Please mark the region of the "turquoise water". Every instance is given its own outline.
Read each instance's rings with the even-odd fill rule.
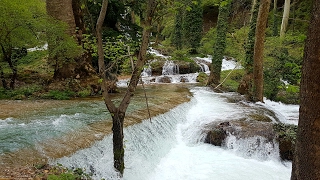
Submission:
[[[75,101],[70,101],[57,107],[30,113],[25,115],[22,117],[15,118],[11,117],[0,121],[0,154],[7,152],[13,152],[20,149],[32,146],[37,143],[52,138],[58,137],[70,132],[80,130],[78,129],[84,128],[90,124],[95,122],[104,121],[111,118],[110,117],[105,106],[101,100],[80,100]]]

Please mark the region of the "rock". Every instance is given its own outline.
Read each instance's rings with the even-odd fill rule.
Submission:
[[[230,126],[230,123],[228,122],[224,122],[222,123],[221,123],[215,128],[209,131],[205,139],[205,143],[208,143],[217,146],[222,146],[227,136],[227,133],[225,129]]]
[[[164,77],[160,77],[158,81],[161,83],[171,83],[171,78],[167,76],[162,76]]]
[[[225,140],[227,136],[226,132],[222,129],[218,128],[214,129],[213,129],[210,131],[208,133],[205,140],[205,143],[207,143],[217,146],[222,146],[222,145]]]
[[[297,126],[295,125],[291,125],[280,123],[276,124],[274,124],[273,128],[276,133],[276,139],[279,144],[279,151],[281,159],[285,160],[289,160],[292,161],[295,148],[296,136],[297,130]]]

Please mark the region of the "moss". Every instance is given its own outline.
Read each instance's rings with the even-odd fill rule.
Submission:
[[[201,71],[197,77],[197,83],[198,81],[201,85],[205,85],[206,84],[208,79],[208,75],[206,73],[202,72]]]
[[[124,148],[120,149],[122,150],[118,150],[114,151],[114,157],[115,161],[117,159],[123,159],[124,155]],[[120,167],[115,168],[121,173],[119,174],[123,174],[125,166],[124,165],[124,161],[122,160],[123,161],[119,164],[116,164]]]
[[[242,69],[238,69],[234,70],[229,70],[223,71],[221,73],[221,83],[227,76],[227,78],[223,84],[222,85],[223,89],[225,89],[227,91],[236,92],[238,88],[239,84],[244,73],[244,70]],[[228,74],[232,71],[232,72],[228,77]]]
[[[250,114],[249,117],[256,121],[265,122],[272,122],[272,120],[268,117],[266,115],[258,114]]]
[[[297,135],[297,130],[298,126],[296,125],[291,125],[280,123],[276,124],[274,124],[273,129],[276,133],[276,140],[278,141],[279,145],[280,157],[284,160],[292,160],[295,148],[296,139]]]

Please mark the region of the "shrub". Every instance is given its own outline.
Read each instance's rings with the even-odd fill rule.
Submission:
[[[206,73],[202,72],[200,72],[199,75],[198,74],[196,81],[197,79],[197,83],[198,82],[202,85],[206,85],[207,84],[208,76]]]
[[[51,90],[47,93],[42,95],[43,98],[49,99],[62,100],[66,100],[70,99],[70,98],[75,96],[75,92],[69,91],[71,90],[61,91],[55,90]]]

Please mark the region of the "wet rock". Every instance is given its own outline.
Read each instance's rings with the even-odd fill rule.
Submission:
[[[262,137],[266,142],[271,144],[278,143],[279,145],[279,152],[281,160],[292,160],[294,152],[297,126],[293,125],[287,125],[280,123],[275,123],[271,121],[263,121],[251,119],[249,114],[248,118],[239,119],[210,124],[207,128],[207,134],[205,138],[205,142],[217,146],[224,146],[226,140],[228,136],[233,136],[237,139],[247,139],[257,137]],[[277,146],[272,145],[276,148]]]
[[[189,82],[189,80],[185,77],[181,77],[180,82],[186,83],[184,82]]]
[[[228,122],[222,122],[215,127],[210,130],[207,134],[207,135],[205,139],[205,143],[208,143],[217,146],[222,146],[227,136],[227,129],[230,125],[230,123]]]
[[[159,83],[171,83],[171,78],[167,76],[162,76],[164,77],[161,77],[158,79]]]
[[[293,160],[293,156],[295,148],[296,136],[297,130],[297,126],[295,125],[291,125],[280,123],[276,124],[274,124],[273,128],[276,133],[276,139],[279,144],[279,151],[281,159],[286,160]]]

